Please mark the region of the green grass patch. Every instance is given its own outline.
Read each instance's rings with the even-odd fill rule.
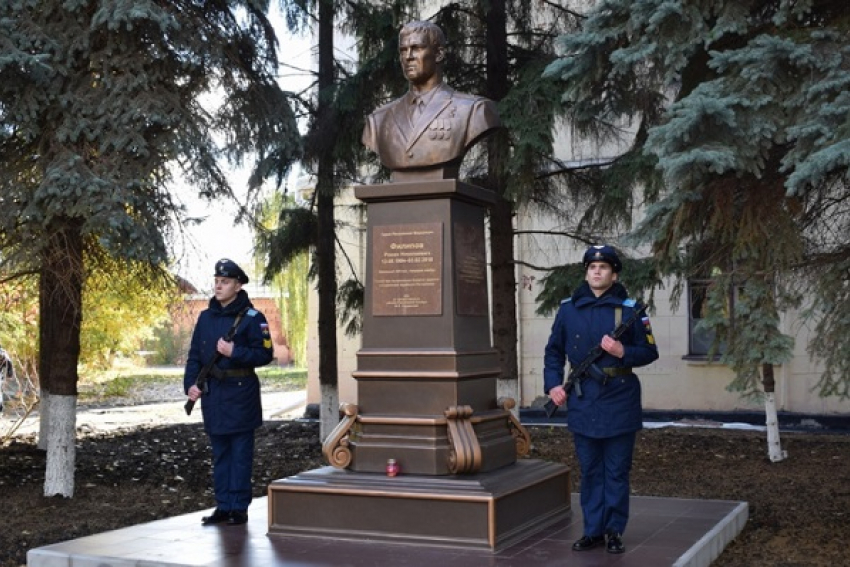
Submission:
[[[263,387],[272,387],[283,390],[292,391],[305,389],[307,386],[307,368],[285,368],[275,365],[258,368],[257,373]]]

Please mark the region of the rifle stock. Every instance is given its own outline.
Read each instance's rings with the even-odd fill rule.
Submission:
[[[565,390],[568,397],[572,388],[575,388],[578,397],[582,397],[583,393],[581,387],[581,380],[587,370],[605,353],[600,344],[592,349],[581,363],[570,372],[565,384]],[[646,311],[646,305],[642,304],[638,304],[636,309],[631,317],[625,321],[621,322],[610,334],[613,339],[618,340],[625,332]],[[544,410],[546,414],[547,418],[552,418],[556,412],[558,407],[550,398],[544,405]]]
[[[547,417],[551,419],[557,411],[558,406],[550,399],[544,404],[544,410]]]
[[[219,359],[221,355],[217,353],[210,362],[201,369],[196,379],[195,384],[200,390],[204,391],[208,378],[208,376],[212,369]],[[191,415],[196,401],[189,399],[184,406],[187,415]]]

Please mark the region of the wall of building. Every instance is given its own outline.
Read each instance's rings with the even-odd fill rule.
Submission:
[[[671,304],[670,297],[671,281],[662,289],[656,290],[650,318],[660,355],[656,362],[638,371],[643,389],[643,402],[646,409],[674,411],[678,410],[717,411],[759,410],[763,407],[759,401],[743,399],[739,393],[725,390],[735,376],[728,367],[720,363],[689,359],[687,297],[682,297],[677,307]],[[820,398],[814,390],[822,368],[805,351],[810,338],[808,327],[799,319],[797,312],[789,312],[782,319],[783,330],[795,338],[794,357],[790,362],[776,367],[775,371],[777,408],[783,411],[819,414],[850,414],[850,401],[841,401],[836,398]],[[530,287],[518,289],[518,309],[521,332],[519,349],[520,363],[521,405],[529,406],[542,400],[543,353],[555,314],[536,315],[537,304],[535,299],[542,287],[541,278],[546,273],[518,265],[518,281],[529,283]],[[584,250],[559,245],[564,239],[537,236],[531,237],[522,236],[518,239],[517,258],[535,266],[550,266],[579,261]],[[541,219],[519,216],[519,228],[558,229]],[[623,273],[621,280],[628,289],[628,273]]]

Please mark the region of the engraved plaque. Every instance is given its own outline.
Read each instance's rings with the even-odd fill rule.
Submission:
[[[456,301],[456,314],[466,316],[488,316],[488,303],[485,242],[484,228],[482,224],[460,223],[454,223],[454,235],[455,279],[457,288]]]
[[[374,316],[442,315],[442,239],[443,223],[423,223],[421,224],[385,225],[372,227],[372,295],[373,299],[372,312]]]

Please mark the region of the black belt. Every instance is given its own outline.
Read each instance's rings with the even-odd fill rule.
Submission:
[[[629,375],[633,373],[633,369],[630,367],[612,367],[600,368],[596,367],[601,371],[610,377],[623,376]]]
[[[601,369],[604,373],[610,377],[622,376],[629,375],[633,373],[633,369],[630,367],[609,367]]]
[[[234,378],[242,378],[255,375],[253,369],[231,369],[223,370],[214,366],[211,371],[212,376],[217,379]]]

